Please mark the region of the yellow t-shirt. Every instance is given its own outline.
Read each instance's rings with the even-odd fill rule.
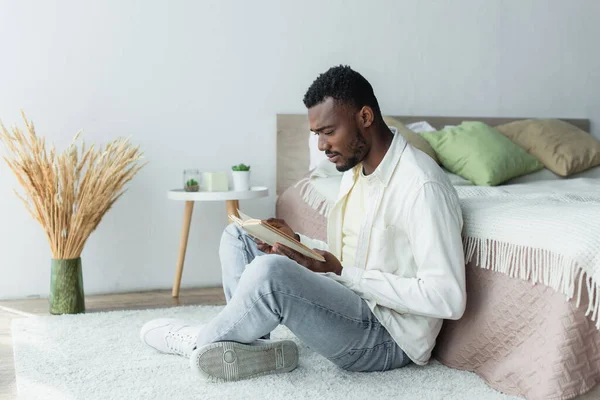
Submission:
[[[363,175],[361,166],[359,175],[347,197],[343,212],[342,233],[342,259],[340,260],[343,266],[354,266],[354,263],[360,229],[366,210],[367,198],[368,194],[367,189],[367,178]]]

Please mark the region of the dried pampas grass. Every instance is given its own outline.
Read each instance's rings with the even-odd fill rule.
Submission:
[[[49,152],[46,148],[45,140],[36,135],[33,123],[27,121],[25,114],[21,111],[26,127],[27,133],[15,126],[10,133],[0,121],[0,140],[8,150],[8,156],[3,157],[23,188],[25,196],[15,192],[24,203],[28,211],[42,226],[49,242],[54,259],[74,259],[80,256],[87,239],[96,228],[105,214],[124,193],[124,187],[145,164],[137,165],[143,156],[138,147],[132,147],[127,139],[118,139],[111,142],[103,149],[95,149],[94,145],[86,150],[84,141],[79,150],[75,143],[82,131],[78,132],[69,147],[62,154],[57,154],[53,144]]]

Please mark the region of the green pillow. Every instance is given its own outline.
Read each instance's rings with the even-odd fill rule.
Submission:
[[[421,133],[422,137],[428,141],[435,151],[443,166],[450,171],[480,186],[492,186],[500,184],[510,179],[540,170],[544,167],[541,162],[498,131],[484,123],[476,121],[466,121],[457,126],[445,128],[439,131]]]

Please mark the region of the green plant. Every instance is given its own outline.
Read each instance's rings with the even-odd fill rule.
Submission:
[[[240,165],[236,165],[232,166],[232,170],[235,171],[248,171],[250,170],[250,166],[248,164],[248,166],[242,163],[238,164]]]
[[[197,186],[198,184],[198,182],[194,179],[190,179],[186,182],[186,186]]]

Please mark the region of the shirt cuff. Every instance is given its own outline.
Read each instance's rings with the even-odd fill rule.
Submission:
[[[311,240],[306,236],[297,232],[294,233],[299,236],[300,240],[299,240],[302,244],[306,244],[308,240],[309,241]]]
[[[299,236],[300,240],[300,243],[306,246],[311,249],[312,249],[317,246],[315,242],[315,239],[313,239],[300,233],[296,232],[294,233]]]
[[[341,276],[351,283],[352,286],[358,287],[363,275],[364,271],[364,269],[349,266],[347,267],[343,266]]]

